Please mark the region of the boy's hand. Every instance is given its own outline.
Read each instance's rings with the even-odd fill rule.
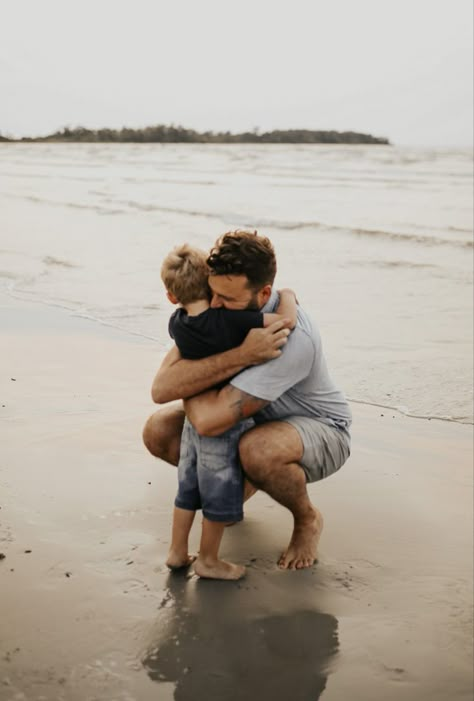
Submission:
[[[281,293],[286,293],[291,294],[294,298],[297,304],[299,305],[298,299],[295,292],[290,288],[282,288],[277,291],[280,296],[283,294]]]
[[[286,319],[276,321],[265,328],[251,329],[240,347],[243,366],[256,365],[281,356],[281,348],[287,341],[290,329],[286,328],[290,323],[290,320]]]

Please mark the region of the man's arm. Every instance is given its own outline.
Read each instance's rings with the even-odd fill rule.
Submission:
[[[249,368],[232,379],[230,384],[219,390],[211,390],[185,401],[185,412],[200,435],[213,436],[221,434],[242,419],[252,415],[279,397],[303,379],[308,376],[314,363],[315,349],[312,339],[303,331],[297,327],[289,337],[287,346],[278,359],[265,365]]]
[[[289,332],[283,320],[279,320],[264,329],[252,329],[239,347],[199,360],[188,360],[182,359],[178,350],[175,346],[165,357],[154,379],[152,387],[152,398],[155,403],[161,404],[177,399],[185,399],[201,392],[218,383],[223,381],[236,374],[246,367],[259,364],[280,356],[281,352],[280,348],[286,343]]]
[[[216,436],[223,433],[240,421],[253,415],[270,402],[260,399],[240,390],[229,384],[220,390],[211,390],[185,400],[184,406],[187,417],[199,434],[205,436]]]

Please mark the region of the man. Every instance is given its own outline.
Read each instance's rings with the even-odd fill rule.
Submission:
[[[350,455],[350,436],[351,412],[343,395],[332,383],[327,370],[319,333],[299,307],[297,324],[291,336],[280,320],[265,329],[252,329],[240,347],[200,360],[183,360],[175,347],[167,354],[153,382],[152,399],[159,404],[182,398],[185,405],[165,407],[151,416],[145,427],[143,435],[145,444],[152,454],[174,465],[178,464],[181,433],[185,414],[201,435],[217,436],[245,418],[253,417],[256,425],[242,436],[239,445],[239,455],[246,477],[255,488],[263,490],[292,513],[294,520],[293,533],[288,546],[278,562],[282,569],[300,569],[312,566],[316,559],[316,551],[323,524],[322,516],[309,499],[306,484],[328,476],[340,468]],[[275,255],[269,239],[244,231],[235,231],[223,235],[212,250],[208,260],[210,269],[209,284],[212,294],[211,306],[232,309],[259,309],[264,312],[272,312],[278,304],[278,294],[271,289],[276,273]],[[229,383],[221,389],[208,389],[230,378]],[[248,485],[247,496],[255,491]]]

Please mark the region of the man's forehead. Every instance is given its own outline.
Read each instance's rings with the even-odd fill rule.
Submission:
[[[215,290],[224,289],[237,292],[249,289],[248,280],[247,276],[243,275],[221,275],[211,274],[208,279],[210,287]]]

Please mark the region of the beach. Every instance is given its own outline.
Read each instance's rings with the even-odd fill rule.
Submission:
[[[0,554],[0,701],[240,701],[244,699],[315,701],[466,701],[472,698],[473,418],[472,150],[370,147],[149,144],[3,144],[0,148]],[[159,274],[161,262],[172,246],[186,241],[207,250],[221,233],[243,225],[271,237],[278,259],[277,287],[291,287],[320,329],[330,373],[349,399],[354,416],[352,454],[338,474],[308,488],[325,519],[318,564],[306,571],[284,573],[275,565],[291,534],[291,516],[261,492],[246,503],[244,523],[225,531],[222,556],[247,566],[247,578],[237,583],[201,581],[190,572],[171,575],[165,567],[177,471],[148,454],[141,442],[142,425],[155,408],[150,397],[152,379],[171,343],[166,327],[173,308],[166,299]],[[198,549],[199,517],[192,532],[192,551]]]
[[[353,451],[348,463],[334,476],[310,487],[310,495],[326,517],[318,564],[304,572],[282,572],[276,566],[277,557],[289,538],[289,514],[261,493],[246,504],[244,523],[226,531],[222,555],[248,566],[247,578],[237,583],[202,581],[191,574],[170,574],[165,566],[176,477],[174,469],[148,455],[141,443],[141,426],[153,409],[148,389],[164,352],[156,342],[44,302],[17,299],[5,293],[0,296],[1,356],[1,438],[0,565],[0,700],[128,701],[208,699],[351,700],[466,701],[472,697],[472,424],[412,418],[399,411],[354,403]],[[193,528],[192,547],[196,550],[199,522]]]

